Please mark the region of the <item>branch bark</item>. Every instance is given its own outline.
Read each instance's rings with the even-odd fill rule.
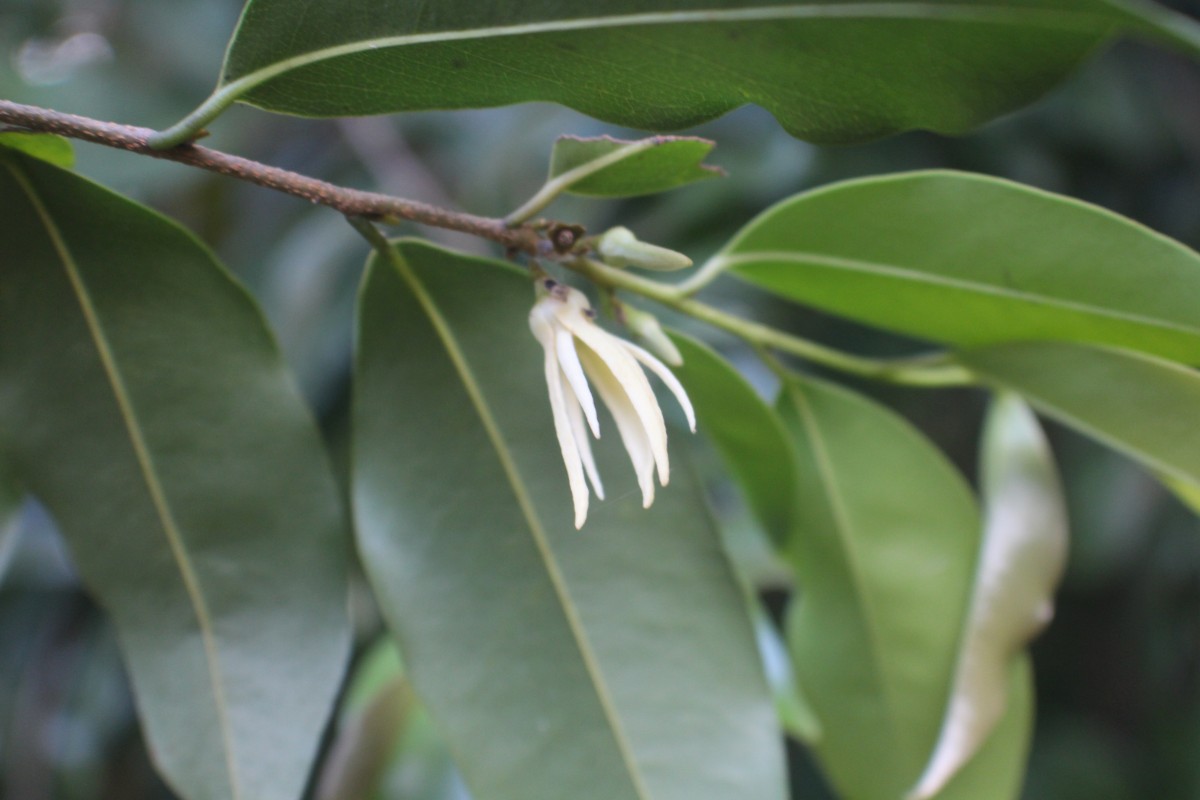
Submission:
[[[164,150],[153,149],[148,142],[155,130],[102,121],[0,99],[0,122],[24,132],[55,134],[147,156],[176,162],[222,174],[330,207],[349,217],[359,217],[388,222],[406,220],[429,226],[459,231],[497,242],[508,248],[537,255],[552,251],[552,245],[529,225],[509,226],[501,219],[477,216],[411,200],[341,186],[194,144],[186,144]]]

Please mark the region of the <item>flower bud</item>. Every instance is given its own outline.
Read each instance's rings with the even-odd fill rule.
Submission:
[[[616,267],[633,267],[661,271],[673,271],[691,267],[693,263],[691,259],[681,253],[655,245],[639,241],[631,231],[624,227],[614,227],[599,237],[595,245],[596,252],[604,262]]]
[[[683,364],[682,355],[672,340],[667,336],[658,320],[654,315],[625,305],[623,311],[625,322],[633,333],[645,344],[647,348],[669,365],[677,367]]]

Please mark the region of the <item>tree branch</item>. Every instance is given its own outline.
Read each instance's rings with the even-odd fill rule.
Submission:
[[[383,221],[407,220],[429,226],[459,231],[495,241],[509,248],[536,255],[550,252],[553,246],[528,225],[510,227],[501,219],[482,217],[382,194],[343,187],[240,157],[192,144],[186,144],[164,150],[156,150],[147,143],[155,130],[100,121],[0,99],[0,122],[26,132],[55,134],[148,156],[177,162],[226,175],[330,207],[350,217],[363,217]]]

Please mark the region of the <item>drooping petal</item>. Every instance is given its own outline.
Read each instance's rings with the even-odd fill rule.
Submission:
[[[596,495],[600,500],[604,500],[604,491],[595,462],[584,420],[583,412],[564,370],[563,381],[563,389],[566,401],[566,405],[574,439],[580,454],[584,469]]]
[[[647,378],[636,360],[625,348],[622,340],[599,327],[579,310],[569,307],[558,309],[557,320],[572,333],[605,365],[634,409],[648,440],[662,485],[666,485],[669,479],[669,462],[667,450],[667,432],[661,410]],[[612,403],[606,399],[606,403],[611,407]],[[585,360],[585,370],[589,362]]]
[[[598,419],[594,401],[576,351],[574,335],[562,326],[555,329],[555,341],[559,363],[565,378],[586,417],[589,428],[596,439],[600,436]]]
[[[574,508],[574,522],[576,529],[580,529],[586,519],[589,497],[582,460],[572,429],[564,388],[565,380],[558,362],[553,317],[542,312],[544,308],[540,303],[535,305],[529,319],[530,328],[544,349],[544,369],[555,430],[566,470]]]
[[[643,498],[643,507],[648,509],[653,502],[655,493],[654,478],[655,461],[649,438],[641,419],[624,389],[607,365],[594,352],[582,347],[579,354],[585,370],[602,400],[609,409],[632,463]]]
[[[635,344],[621,340],[624,345],[638,361],[642,363],[659,377],[676,398],[686,415],[691,431],[695,433],[696,423],[694,409],[682,385],[665,364],[648,351]]]

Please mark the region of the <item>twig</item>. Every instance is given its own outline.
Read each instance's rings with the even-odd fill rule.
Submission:
[[[630,291],[733,334],[756,346],[776,350],[850,374],[905,385],[932,387],[966,386],[976,383],[975,377],[948,354],[940,353],[901,359],[882,360],[846,353],[728,313],[699,301],[679,294],[673,286],[663,284],[614,268],[591,259],[581,257],[561,263],[600,286]]]
[[[27,132],[55,134],[148,156],[177,162],[229,176],[330,207],[348,216],[395,222],[406,220],[434,227],[460,231],[497,242],[508,248],[536,255],[549,253],[553,247],[530,226],[509,227],[504,220],[473,215],[387,195],[343,187],[237,156],[188,143],[166,150],[153,149],[147,141],[156,131],[139,127],[99,121],[71,114],[0,100],[0,122]]]

